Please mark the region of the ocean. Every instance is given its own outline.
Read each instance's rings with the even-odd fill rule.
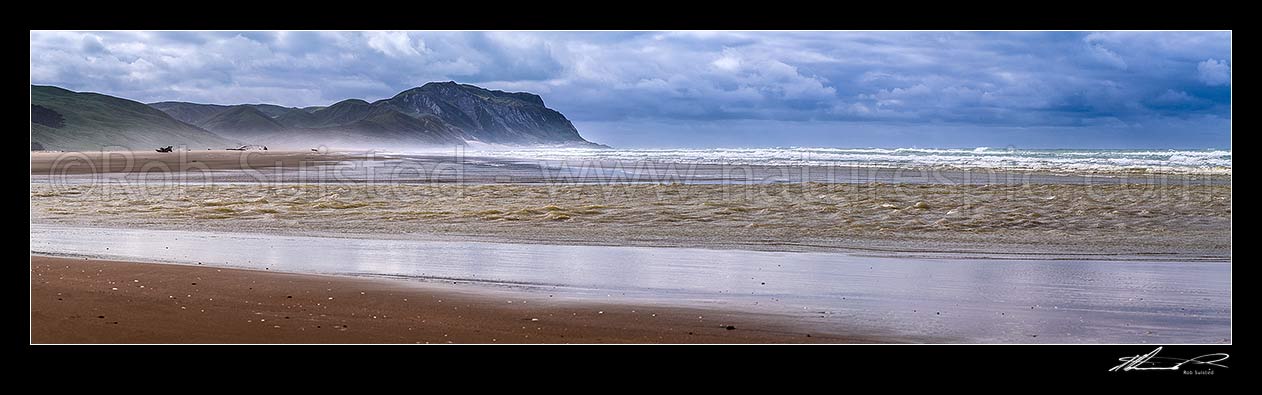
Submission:
[[[1079,173],[1147,172],[1187,174],[1231,174],[1232,151],[1219,149],[1184,150],[1166,149],[1159,150],[1147,149],[1126,150],[1106,149],[1025,149],[981,147],[973,148],[833,148],[789,147],[783,148],[656,149],[531,148],[480,150],[465,150],[465,156],[568,161],[649,161],[662,163],[731,165],[847,166],[870,167],[1024,170]]]

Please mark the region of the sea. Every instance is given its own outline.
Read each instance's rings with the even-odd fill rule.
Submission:
[[[1230,149],[1029,149],[983,147],[963,148],[833,148],[811,147],[777,147],[773,148],[655,149],[543,148],[468,150],[464,154],[470,157],[480,157],[570,161],[611,161],[624,162],[647,161],[662,163],[734,165],[890,167],[895,168],[934,168],[1026,170],[1057,172],[1146,172],[1192,174],[1231,174],[1232,154]]]

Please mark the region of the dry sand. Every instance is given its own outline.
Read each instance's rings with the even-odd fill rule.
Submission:
[[[140,263],[31,256],[31,342],[36,343],[571,343],[879,343],[909,341],[870,334],[825,333],[803,329],[779,316],[709,310],[645,306],[559,302],[542,295],[508,295],[431,283],[279,273],[167,264]]]

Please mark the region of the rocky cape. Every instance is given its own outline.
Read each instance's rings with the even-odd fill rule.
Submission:
[[[546,107],[540,95],[522,92],[506,92],[451,82],[432,82],[374,102],[350,99],[328,105],[301,108],[264,104],[219,105],[168,101],[148,104],[92,93],[78,93],[54,87],[32,86],[32,146],[53,150],[96,150],[121,146],[139,150],[168,145],[185,146],[191,149],[218,148],[239,144],[257,144],[283,148],[303,149],[321,145],[339,148],[394,149],[475,144],[479,143],[514,146],[606,147],[586,140],[562,113]]]

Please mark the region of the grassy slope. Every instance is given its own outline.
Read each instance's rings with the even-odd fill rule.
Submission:
[[[74,151],[93,150],[145,150],[168,145],[185,145],[193,149],[229,147],[237,142],[177,120],[163,112],[138,102],[94,93],[78,93],[54,87],[44,86],[32,86],[31,103],[54,110],[64,117],[65,125],[59,129],[31,123],[31,140],[41,143],[46,149]]]
[[[177,102],[161,102],[157,103],[149,103],[148,105],[165,113],[180,121],[193,125],[200,126],[203,122],[217,114],[230,108],[230,106]]]
[[[237,106],[216,114],[203,122],[201,126],[206,129],[224,136],[240,139],[246,139],[251,136],[281,131],[287,129],[265,114],[253,107],[247,106]]]

